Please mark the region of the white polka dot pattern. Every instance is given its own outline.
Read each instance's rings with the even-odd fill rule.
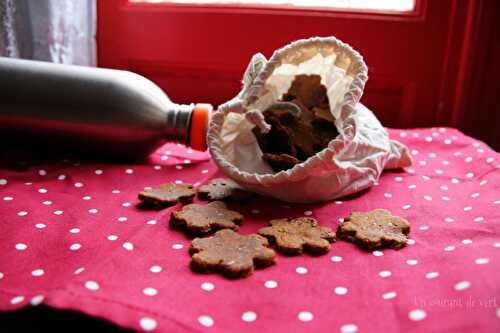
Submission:
[[[252,322],[256,320],[257,318],[257,314],[255,312],[251,311],[247,311],[242,314],[241,319],[246,322]]]
[[[331,259],[332,262],[340,262],[344,259],[340,256],[332,256]]]
[[[203,282],[201,285],[201,289],[202,289],[206,291],[211,291],[215,289],[215,285],[213,283],[209,282]]]
[[[141,328],[145,331],[152,331],[156,329],[157,325],[157,323],[155,319],[148,317],[144,317],[140,319],[139,324]]]
[[[385,270],[384,271],[380,271],[379,274],[380,277],[385,278],[389,277],[393,274],[389,271]]]
[[[388,293],[384,293],[382,296],[383,299],[392,299],[396,297],[397,295],[397,293],[395,292],[386,292]]]
[[[461,291],[469,288],[471,284],[469,281],[463,281],[456,283],[454,287],[456,291]]]
[[[33,306],[37,306],[41,304],[44,300],[46,298],[42,295],[37,295],[33,297],[32,297],[30,301],[30,304]]]
[[[134,245],[133,244],[129,242],[126,242],[122,244],[122,247],[127,250],[130,251],[132,251],[134,249]]]
[[[16,249],[22,251],[27,249],[29,247],[26,244],[22,243],[17,243],[15,246]]]
[[[85,283],[85,287],[90,290],[95,291],[99,289],[100,287],[98,283],[94,281],[90,280],[91,281],[86,281]]]
[[[36,277],[40,277],[40,276],[44,275],[44,270],[42,269],[36,269],[31,272],[32,276]]]
[[[297,273],[301,275],[307,274],[308,273],[308,269],[304,267],[297,267],[296,270]]]
[[[429,279],[433,279],[439,276],[439,273],[437,272],[430,272],[426,274],[426,278]]]
[[[22,303],[24,301],[25,297],[20,295],[21,296],[16,296],[11,299],[10,302],[10,303],[14,305]]]
[[[168,228],[169,213],[182,205],[159,210],[144,210],[138,206],[137,191],[167,182],[202,184],[220,175],[207,154],[170,145],[153,154],[150,160],[133,164],[99,164],[70,160],[14,172],[0,167],[0,221],[3,228],[0,243],[3,255],[17,265],[0,266],[0,288],[11,293],[0,295],[0,311],[7,311],[24,306],[63,302],[80,311],[87,310],[113,322],[121,323],[120,314],[134,330],[159,332],[220,331],[239,332],[286,329],[298,333],[321,331],[346,333],[376,331],[378,318],[394,318],[405,331],[446,331],[451,320],[460,331],[474,326],[474,322],[485,323],[475,330],[493,331],[500,318],[499,306],[477,309],[455,308],[452,312],[431,304],[438,299],[486,299],[496,282],[500,241],[496,212],[500,206],[498,156],[483,144],[463,136],[453,129],[436,128],[427,130],[389,130],[390,135],[408,145],[414,160],[413,165],[405,170],[383,173],[371,189],[353,197],[319,204],[300,205],[259,198],[247,203],[230,205],[246,216],[239,232],[243,234],[253,233],[278,214],[284,217],[310,216],[316,218],[321,225],[335,229],[350,212],[384,208],[409,220],[412,227],[406,247],[400,250],[384,249],[368,252],[341,240],[332,244],[330,252],[323,256],[277,256],[277,265],[257,271],[248,279],[227,280],[216,275],[196,274],[189,269],[190,240],[182,233]],[[54,290],[54,286],[67,286],[76,296],[73,300]],[[369,304],[376,312],[376,317],[358,313],[361,304]],[[127,304],[114,309],[120,301]],[[328,309],[336,309],[333,317]]]
[[[354,333],[358,331],[358,327],[354,324],[346,324],[341,326],[340,331],[342,333]]]
[[[155,265],[150,267],[150,271],[153,273],[159,273],[164,269],[161,266]]]
[[[489,263],[489,258],[478,258],[477,260],[476,258],[474,262],[479,265],[483,265]]]
[[[346,295],[348,291],[348,289],[344,287],[340,286],[336,287],[335,286],[334,292],[335,294],[340,295]]]
[[[420,321],[426,318],[427,315],[425,311],[421,309],[416,309],[409,312],[409,318],[414,321]]]
[[[202,315],[198,317],[198,322],[203,326],[207,327],[211,327],[214,325],[214,321],[211,316],[206,315]]]
[[[81,267],[77,269],[74,271],[75,276],[76,275],[77,275],[81,273],[85,270],[84,267]]]
[[[300,313],[299,311],[298,318],[299,320],[304,322],[308,322],[313,320],[314,316],[311,312],[307,311],[301,311]]]
[[[158,294],[158,291],[156,289],[148,287],[143,290],[143,293],[147,296],[154,296]]]
[[[75,244],[71,244],[69,248],[71,249],[69,250],[75,251],[79,250],[81,248],[81,244],[77,243],[73,243]]]
[[[266,288],[273,289],[277,287],[278,285],[278,283],[276,281],[272,280],[267,280],[269,281],[265,281],[265,283],[264,283]]]

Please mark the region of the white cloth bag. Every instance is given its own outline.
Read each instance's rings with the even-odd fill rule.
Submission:
[[[244,75],[242,91],[232,100],[220,106],[212,117],[207,134],[207,142],[214,161],[223,173],[245,188],[258,193],[290,202],[303,203],[327,201],[354,193],[372,186],[378,179],[384,169],[405,167],[411,165],[411,158],[407,148],[397,141],[390,140],[386,131],[371,111],[359,103],[367,77],[367,68],[360,54],[344,43],[333,37],[316,37],[294,42],[275,52],[268,62],[262,54],[254,55]],[[270,129],[261,112],[275,102],[289,89],[294,78],[298,74],[319,74],[327,90],[331,112],[336,120],[335,124],[340,134],[325,149],[291,169],[275,173],[262,158],[262,153],[252,132],[253,126],[259,126],[263,132]]]

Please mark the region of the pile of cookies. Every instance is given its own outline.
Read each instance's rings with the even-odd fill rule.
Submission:
[[[313,255],[321,255],[330,251],[330,244],[338,238],[355,243],[364,248],[370,250],[386,247],[398,249],[406,245],[406,236],[410,230],[410,225],[405,219],[391,215],[387,210],[379,209],[369,212],[354,212],[339,226],[336,233],[329,228],[320,226],[314,218],[305,217],[276,219],[270,221],[268,226],[260,229],[257,234],[241,235],[236,232],[244,219],[243,215],[228,208],[224,201],[246,201],[255,195],[246,191],[231,179],[213,179],[196,190],[189,184],[181,184],[169,183],[161,185],[157,188],[140,192],[138,196],[143,205],[155,208],[164,208],[180,203],[185,205],[179,210],[173,210],[170,215],[170,227],[182,230],[192,236],[199,236],[193,239],[189,251],[192,256],[190,266],[192,270],[200,272],[216,272],[230,278],[248,277],[255,269],[273,265],[276,261],[276,251],[286,255],[297,255],[306,252]],[[191,203],[197,192],[199,199],[209,201],[205,205]]]
[[[253,132],[263,153],[263,158],[275,171],[286,170],[316,154],[325,148],[331,140],[335,139],[339,133],[335,125],[335,120],[331,114],[326,88],[321,82],[321,77],[317,75],[297,75],[287,93],[282,96],[281,100],[273,104],[263,112],[266,122],[271,125],[271,130],[267,133],[261,133],[258,127],[253,128]]]

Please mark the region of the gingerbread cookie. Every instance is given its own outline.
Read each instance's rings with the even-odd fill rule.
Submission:
[[[335,240],[335,233],[329,228],[319,226],[316,220],[312,218],[301,217],[294,219],[278,219],[270,221],[270,226],[260,229],[257,233],[267,238],[275,246],[277,251],[287,254],[300,254],[304,251],[314,254],[324,254],[328,252],[330,248],[330,244]]]
[[[224,202],[218,201],[214,201],[206,205],[192,204],[185,206],[179,211],[172,211],[170,217],[170,225],[173,227],[178,227],[183,228],[190,233],[197,234],[204,234],[221,229],[231,229],[236,230],[238,229],[238,225],[242,223],[243,217],[240,213],[228,209]]]
[[[327,90],[325,86],[321,82],[321,76],[317,75],[312,75],[300,74],[295,77],[287,93],[281,98],[285,101],[289,101],[296,99],[300,101],[305,107],[310,108],[328,103]]]
[[[394,216],[388,211],[384,209],[376,209],[369,212],[353,212],[349,217],[345,218],[343,223],[338,226],[337,233],[338,238],[354,243],[368,250],[372,250],[384,247],[399,249],[405,246],[407,241],[406,235],[410,232],[410,225],[407,220],[400,217]]]
[[[200,186],[198,189],[198,197],[203,200],[213,201],[215,200],[236,201],[240,201],[250,199],[254,194],[245,190],[235,182],[229,179],[217,178],[209,181],[208,184]]]
[[[283,95],[281,101],[279,100],[269,106],[263,112],[265,120],[272,128],[266,133],[262,133],[258,127],[254,127],[252,131],[263,154],[263,158],[271,167],[275,171],[290,169],[295,165],[305,161],[327,147],[330,141],[334,140],[339,133],[335,124],[335,119],[331,113],[326,88],[321,82],[321,75],[296,75],[288,92]]]
[[[293,156],[286,154],[272,154],[264,153],[262,157],[272,168],[273,170],[278,171],[285,170],[293,168],[294,165],[302,162]]]
[[[145,205],[157,207],[159,208],[171,206],[176,204],[180,201],[182,203],[187,203],[191,202],[195,195],[195,192],[192,185],[187,183],[183,184],[167,183],[161,185],[157,188],[152,189],[143,191],[138,194],[138,197]]]
[[[267,153],[280,154],[288,154],[294,156],[297,154],[293,141],[293,134],[294,126],[297,122],[294,115],[287,109],[279,110],[276,108],[272,108],[272,110],[266,110],[264,114],[266,122],[271,126],[271,130],[265,134],[261,133],[260,129],[256,127],[252,130],[262,151]]]
[[[194,271],[205,272],[215,272],[231,278],[245,277],[251,275],[255,268],[263,267],[271,265],[275,263],[275,253],[272,249],[268,248],[268,242],[265,238],[255,234],[247,235],[240,235],[232,230],[226,229],[216,232],[212,237],[202,238],[197,238],[192,241],[190,252],[192,258],[190,266]]]

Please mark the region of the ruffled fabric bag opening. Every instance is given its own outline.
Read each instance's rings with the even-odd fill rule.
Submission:
[[[223,173],[248,190],[289,202],[304,203],[328,201],[366,189],[376,182],[384,169],[404,168],[411,165],[411,157],[406,146],[394,140],[389,140],[388,134],[372,112],[359,102],[368,76],[368,69],[360,54],[348,45],[333,37],[317,37],[294,42],[276,51],[268,61],[262,54],[254,55],[244,75],[242,91],[233,99],[220,106],[212,117],[207,135],[207,142],[214,161]],[[321,83],[326,87],[330,108],[339,134],[325,149],[290,169],[276,172],[262,159],[262,152],[251,129],[257,126],[264,132],[269,130],[270,125],[266,123],[262,112],[282,97],[289,89],[295,76],[300,74],[315,74],[321,76]]]

